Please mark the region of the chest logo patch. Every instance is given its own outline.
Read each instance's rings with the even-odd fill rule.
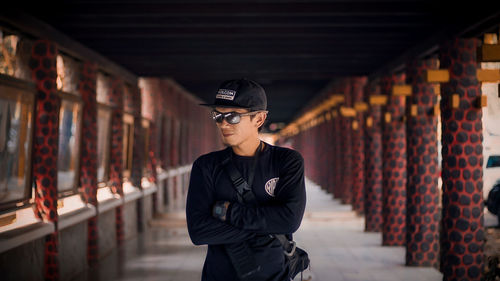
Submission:
[[[266,193],[273,197],[276,195],[274,194],[276,185],[279,179],[279,177],[275,177],[277,178],[273,178],[267,181],[265,185],[265,189]]]

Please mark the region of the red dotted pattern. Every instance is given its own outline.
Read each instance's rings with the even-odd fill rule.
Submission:
[[[311,164],[313,165],[314,177],[314,181],[320,185],[323,190],[325,186],[322,186],[321,175],[321,156],[317,153],[320,146],[320,140],[325,136],[321,136],[321,126],[314,126],[311,131],[311,137],[313,141],[311,152]]]
[[[358,125],[357,129],[352,129],[353,164],[353,210],[360,214],[364,214],[364,163],[365,159],[364,154],[364,117],[362,112],[357,112],[355,119]],[[352,91],[353,103],[359,102],[363,102],[364,90],[367,81],[366,77],[357,77],[352,79]]]
[[[153,183],[157,183],[157,174],[156,170],[157,164],[157,156],[156,158],[157,145],[156,141],[157,135],[157,131],[156,124],[152,122],[151,121],[149,130],[150,134],[149,137],[149,141],[148,162],[146,163],[146,167],[148,171],[148,180]]]
[[[377,105],[370,105],[367,115],[369,117],[373,120],[373,124],[369,128],[367,125],[365,132],[365,201],[365,231],[372,232],[380,232],[382,228],[382,143],[382,132],[381,123],[382,113],[381,106]],[[380,87],[375,83],[370,83],[366,92],[366,102],[369,102],[369,95],[376,95],[380,94]]]
[[[156,153],[157,149],[156,138],[156,134],[157,130],[154,122],[151,122],[149,129],[149,143],[148,160],[146,164],[147,173],[148,179],[151,183],[157,184],[157,174],[156,170],[157,164]],[[157,208],[159,199],[158,197],[160,193],[156,192],[152,197],[153,201],[153,214],[156,214],[158,212]]]
[[[88,230],[87,251],[87,257],[88,265],[91,266],[97,264],[99,256],[98,245],[98,218],[99,217],[95,216],[88,219]]]
[[[59,116],[60,100],[56,93],[56,80],[57,76],[56,65],[57,48],[52,42],[45,40],[38,40],[33,45],[30,66],[32,73],[33,81],[35,81],[37,90],[36,105],[36,113],[34,133],[35,137],[33,148],[34,159],[33,168],[33,176],[36,182],[35,199],[35,213],[38,218],[55,223],[57,228],[58,217],[57,212],[57,167]],[[45,249],[45,280],[59,280],[58,254],[58,245],[57,232],[47,235]]]
[[[328,156],[327,149],[328,133],[326,129],[326,122],[322,122],[318,127],[319,133],[317,136],[318,140],[318,145],[316,148],[316,154],[318,158],[317,164],[319,167],[320,184],[325,191],[328,191],[328,179],[327,181],[328,175]],[[319,153],[320,149],[322,149],[324,153]]]
[[[180,131],[180,121],[175,118],[171,118],[171,140],[170,145],[171,143],[170,154],[170,165],[171,167],[175,167],[179,166],[180,161],[179,157],[179,153]]]
[[[123,196],[122,176],[123,166],[122,160],[123,138],[123,83],[120,79],[114,78],[111,84],[111,90],[109,94],[109,101],[114,107],[112,113],[112,126],[110,160],[110,178],[109,185],[113,192]],[[123,243],[124,239],[123,205],[116,208],[116,226],[117,242],[119,245]]]
[[[425,82],[426,70],[438,68],[438,59],[431,59],[424,61],[414,61],[408,64],[407,69],[408,76],[407,81],[413,90],[407,106],[407,141],[408,161],[407,206],[406,265],[438,267],[439,245],[439,192],[437,188],[438,175],[437,132],[437,119],[432,112],[437,100],[433,85]],[[411,116],[411,105],[417,105],[417,116]]]
[[[405,78],[403,74],[383,77],[381,81],[381,87],[382,93],[388,95],[388,103],[384,111],[392,116],[390,122],[384,122],[383,131],[383,212],[382,245],[391,246],[401,246],[405,245],[406,235],[406,187],[407,175],[406,166],[407,162],[406,157],[406,126],[404,121],[405,107],[405,97],[399,96],[393,96],[391,93],[393,85],[404,83]]]
[[[441,85],[442,139],[442,175],[443,183],[442,234],[442,269],[444,276],[444,280],[482,280],[484,261],[483,251],[484,245],[482,182],[482,165],[483,161],[482,146],[482,113],[481,108],[474,105],[481,94],[481,87],[476,77],[477,66],[476,51],[479,41],[475,39],[456,39],[445,43],[440,47],[440,58],[441,68],[449,69],[450,75],[450,82]],[[452,108],[451,101],[453,94],[459,94],[459,108]]]
[[[83,124],[82,129],[81,167],[80,179],[82,195],[85,201],[93,205],[97,205],[97,184],[96,180],[97,176],[97,114],[96,87],[97,65],[86,62],[88,63],[84,63],[79,86],[79,91],[83,101],[83,113],[82,120]]]
[[[315,140],[311,138],[310,140],[306,140],[306,145],[305,149],[304,149],[308,159],[308,173],[310,178],[313,182],[317,183],[316,172],[314,160],[314,152],[313,154],[314,142]],[[314,128],[310,128],[306,130],[311,137],[314,133]]]
[[[327,134],[327,141],[326,145],[327,153],[326,152],[327,157],[326,172],[328,189],[327,190],[329,193],[334,194],[335,188],[335,180],[334,176],[335,164],[335,157],[334,159],[335,151],[335,146],[334,144],[336,137],[334,129],[334,119],[330,117],[330,120],[327,120],[325,125]]]
[[[116,226],[117,245],[122,245],[125,240],[124,220],[124,216],[123,205],[119,205],[115,210]]]
[[[44,270],[45,280],[54,281],[58,281],[60,276],[59,273],[59,262],[58,251],[59,243],[58,234],[59,233],[55,232],[46,236],[45,237],[45,253],[44,262],[45,266]]]
[[[96,97],[97,65],[89,62],[85,62],[83,68],[79,85],[79,91],[83,101],[83,113],[82,120],[83,124],[82,129],[81,164],[80,181],[82,198],[88,203],[97,206],[97,102]],[[88,237],[87,258],[89,265],[95,264],[98,259],[98,241],[97,216],[88,219]]]
[[[353,183],[352,164],[352,129],[351,127],[352,117],[340,116],[341,124],[341,152],[342,170],[341,177],[342,193],[341,200],[343,204],[352,204],[352,187]],[[351,96],[351,86],[350,79],[343,79],[341,87],[341,92],[344,96],[345,100],[343,105],[347,107],[352,107]]]
[[[341,176],[342,170],[341,147],[341,143],[340,130],[341,124],[340,117],[338,111],[338,106],[332,111],[334,112],[333,116],[333,130],[336,135],[332,144],[333,145],[334,153],[333,157],[334,161],[334,167],[333,171],[334,181],[334,188],[333,193],[335,198],[341,198],[342,194]]]
[[[110,161],[110,176],[109,185],[112,189],[113,192],[118,194],[123,195],[122,179],[123,165],[122,161],[123,137],[123,84],[121,80],[116,78],[112,79],[111,88],[109,95],[109,102],[113,105],[112,118],[112,125]]]

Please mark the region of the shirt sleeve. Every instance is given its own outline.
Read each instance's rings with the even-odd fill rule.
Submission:
[[[192,168],[187,198],[186,209],[187,226],[190,237],[194,245],[202,245],[207,244],[211,245],[220,244],[225,244],[245,241],[255,236],[255,234],[221,221],[212,217],[212,208],[215,203],[214,189],[212,185],[211,177],[195,162]]]
[[[306,201],[306,195],[304,177],[304,168],[302,156],[297,151],[293,151],[282,160],[284,163],[280,170],[280,174],[276,189],[276,199],[273,205],[265,206],[255,206],[245,205],[238,203],[231,203],[230,214],[229,218],[230,224],[242,229],[255,232],[261,234],[290,234],[296,231],[299,227],[304,213]]]

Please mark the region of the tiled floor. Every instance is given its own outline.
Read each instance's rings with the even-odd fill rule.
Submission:
[[[350,210],[350,206],[342,205],[309,181],[307,187],[308,199],[306,213],[301,226],[295,237],[298,245],[308,251],[312,263],[311,270],[304,277],[311,275],[314,281],[359,280],[404,281],[414,280],[442,280],[442,274],[433,268],[404,267],[404,247],[381,247],[381,233],[363,233],[364,221]],[[200,280],[201,271],[207,248],[193,246],[188,238],[183,211],[176,213],[167,214],[152,222],[152,228],[136,239],[128,241],[125,246],[103,259],[97,268],[81,276],[78,280],[117,280],[126,281],[172,280],[191,281]]]

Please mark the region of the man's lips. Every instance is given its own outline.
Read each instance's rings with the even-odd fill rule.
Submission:
[[[227,137],[233,135],[233,133],[225,132],[224,132],[221,134],[225,137]]]

